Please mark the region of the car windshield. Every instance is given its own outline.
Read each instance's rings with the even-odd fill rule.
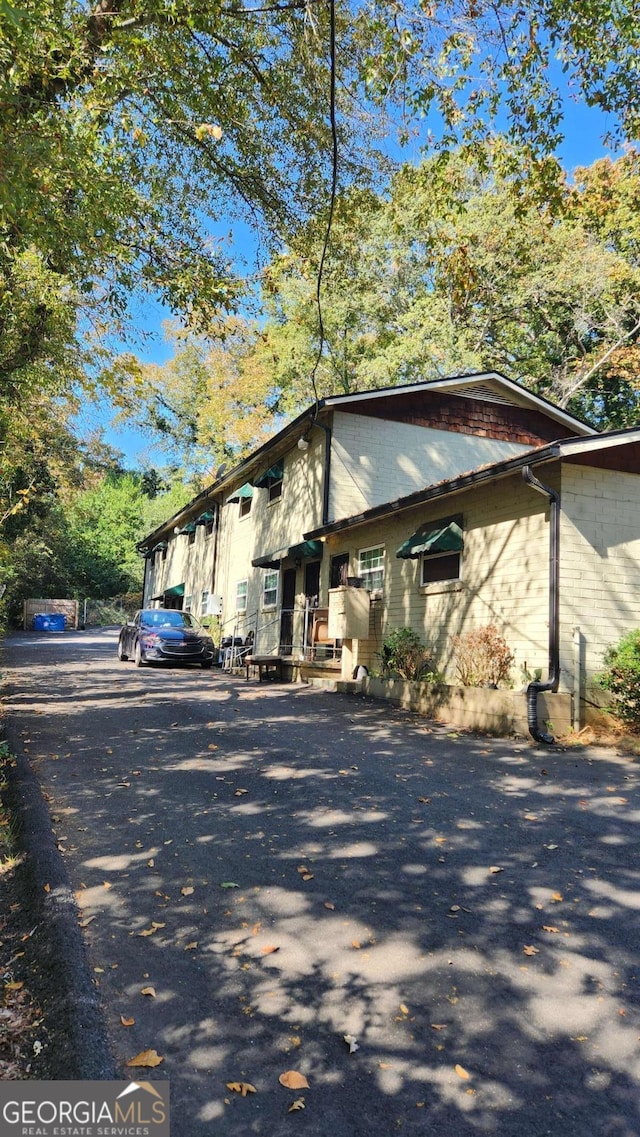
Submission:
[[[151,610],[143,610],[140,614],[140,623],[152,627],[169,627],[199,629],[197,621],[192,617],[190,613],[177,610],[153,609]]]

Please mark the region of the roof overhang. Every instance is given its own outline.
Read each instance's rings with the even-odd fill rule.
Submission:
[[[538,410],[579,435],[587,436],[598,435],[597,431],[547,400],[496,371],[455,376],[417,383],[386,387],[354,394],[332,396],[321,399],[309,407],[239,463],[219,477],[188,504],[139,542],[138,548],[142,553],[164,534],[183,527],[223,494],[241,482],[251,482],[263,473],[265,466],[271,467],[281,460],[296,441],[335,409],[367,400],[388,398],[394,395],[403,396],[410,392],[419,393],[439,392],[456,394],[471,386],[501,391],[506,398],[522,406]]]

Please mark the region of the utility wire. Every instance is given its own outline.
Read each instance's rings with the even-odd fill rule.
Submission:
[[[336,23],[335,0],[329,0],[330,12],[330,118],[332,141],[332,169],[330,198],[327,224],[316,284],[316,304],[318,313],[319,335],[319,344],[317,354],[310,378],[316,405],[313,418],[317,417],[319,406],[319,397],[316,384],[316,375],[321,361],[325,341],[321,294],[323,275],[327,255],[333,220],[337,190],[338,170],[338,140],[336,110]]]

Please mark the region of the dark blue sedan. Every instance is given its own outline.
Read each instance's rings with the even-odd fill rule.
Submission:
[[[153,608],[138,611],[133,620],[124,625],[120,633],[117,651],[118,659],[122,661],[133,660],[137,666],[153,662],[176,662],[197,664],[207,669],[212,667],[214,656],[214,644],[208,633],[190,613],[171,609]]]

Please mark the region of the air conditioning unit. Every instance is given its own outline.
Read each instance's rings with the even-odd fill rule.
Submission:
[[[341,586],[337,588],[329,590],[328,631],[329,639],[367,639],[369,635],[369,619],[370,601],[369,594],[366,590],[356,587]]]

